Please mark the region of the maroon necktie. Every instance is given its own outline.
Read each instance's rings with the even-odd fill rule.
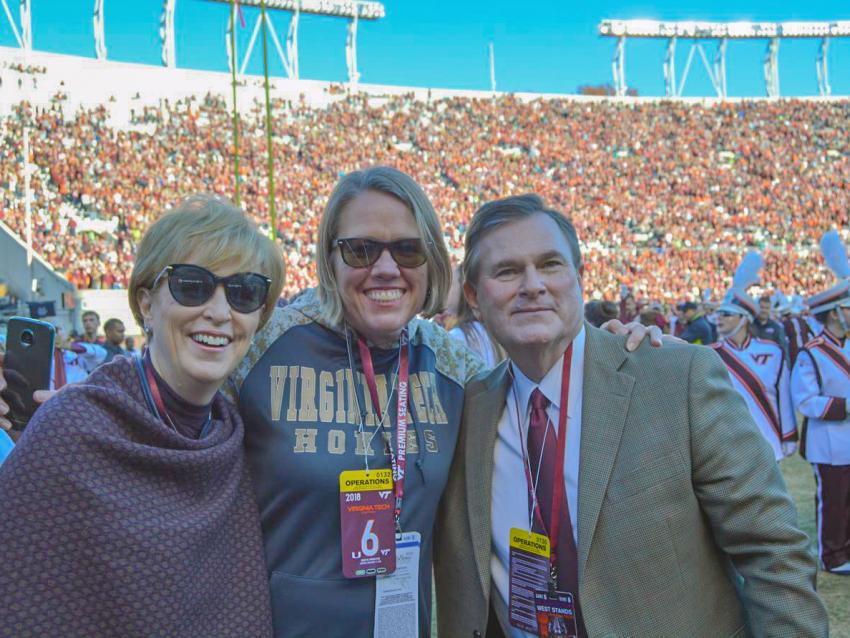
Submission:
[[[538,517],[534,516],[533,532],[546,534],[552,527],[552,496],[557,459],[557,439],[554,422],[550,424],[546,412],[550,402],[536,387],[531,396],[531,410],[527,442],[528,455],[532,478],[535,482],[538,502],[546,530],[541,529]],[[586,636],[578,603],[577,551],[573,536],[568,503],[565,488],[563,502],[560,508],[560,527],[558,536],[557,553],[558,589],[573,593],[576,606],[578,633],[580,638]]]

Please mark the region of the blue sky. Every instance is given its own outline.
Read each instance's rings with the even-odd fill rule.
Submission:
[[[610,83],[614,40],[597,36],[597,25],[602,18],[623,18],[778,21],[791,20],[850,20],[850,3],[832,0],[783,2],[760,0],[727,3],[705,0],[659,0],[654,3],[625,0],[516,2],[468,0],[385,0],[387,16],[378,22],[360,22],[358,44],[361,82],[473,89],[489,89],[488,42],[494,42],[498,90],[573,93],[579,85]],[[109,59],[160,64],[159,22],[162,0],[104,0],[108,55]],[[177,0],[177,66],[226,71],[224,36],[229,7],[205,0]],[[93,57],[92,0],[32,0],[33,48]],[[299,32],[301,78],[341,81],[346,78],[344,50],[346,27],[344,20],[302,15]],[[728,93],[732,96],[759,96],[765,94],[762,68],[766,41],[732,41],[727,48]],[[815,71],[817,40],[785,41],[780,50],[780,83],[783,95],[812,95],[818,93]],[[664,91],[662,68],[664,41],[628,41],[626,53],[626,81],[643,95],[661,95]],[[836,40],[831,43],[829,62],[833,95],[850,95],[850,40]],[[696,56],[685,89],[685,95],[713,95],[706,71]],[[0,11],[0,45],[14,46],[14,37],[4,14]],[[243,8],[248,27],[239,31],[243,47],[247,42],[258,10]],[[289,15],[276,12],[273,18],[279,37],[285,38]],[[259,41],[247,71],[260,73],[262,68]],[[679,41],[677,63],[679,74],[684,67],[689,43]],[[273,48],[270,52],[272,73],[285,74]],[[706,42],[706,53],[712,57],[715,43]],[[7,0],[16,15],[18,0]]]

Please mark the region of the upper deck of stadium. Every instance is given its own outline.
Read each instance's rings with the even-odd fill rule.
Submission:
[[[587,282],[596,293],[612,294],[624,283],[653,299],[681,298],[702,289],[723,290],[741,252],[758,247],[766,258],[765,279],[785,291],[812,290],[829,276],[815,256],[818,237],[829,227],[847,228],[850,164],[848,99],[607,98],[533,93],[515,94],[359,84],[356,93],[340,83],[272,79],[273,140],[278,217],[274,231],[285,250],[288,266],[288,295],[315,283],[315,233],[326,199],[339,175],[368,164],[391,164],[407,172],[423,186],[443,219],[446,241],[456,256],[462,255],[464,231],[473,211],[484,199],[535,191],[572,216],[586,242]],[[136,242],[149,223],[188,192],[234,193],[230,104],[232,95],[230,74],[158,67],[33,52],[25,62],[19,50],[0,48],[0,130],[6,143],[0,149],[0,217],[20,239],[27,234],[22,125],[28,121],[34,246],[53,267],[79,289],[126,286]],[[265,230],[270,230],[263,79],[248,75],[238,93],[241,117],[239,177],[244,207]],[[37,105],[34,114],[23,116],[21,100]]]
[[[19,48],[0,47],[0,115],[8,114],[13,105],[24,100],[36,105],[56,104],[58,95],[63,107],[69,115],[81,107],[105,104],[109,107],[113,126],[121,127],[129,122],[131,112],[144,106],[209,94],[231,97],[231,77],[229,73],[165,67],[33,51],[29,52],[26,59]],[[343,83],[304,79],[294,80],[274,76],[270,81],[272,97],[286,100],[302,100],[311,108],[320,108],[347,95],[349,86]],[[488,91],[371,84],[361,83],[356,86],[357,92],[368,96],[370,104],[377,106],[391,96],[408,95],[417,100],[425,101],[456,97],[479,99],[488,99],[501,94]],[[716,97],[606,97],[570,94],[520,92],[510,94],[522,101],[541,99],[569,99],[579,101],[599,101],[654,102],[673,99],[688,103],[712,104],[722,100]],[[255,75],[240,76],[237,97],[239,110],[246,113],[263,100],[263,77]],[[768,100],[773,98],[742,98],[726,97],[724,102]],[[810,96],[796,99],[817,100],[838,100],[847,98]],[[32,73],[22,73],[18,70],[27,66]]]

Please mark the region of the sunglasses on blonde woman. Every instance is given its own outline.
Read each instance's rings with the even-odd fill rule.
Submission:
[[[353,268],[366,268],[377,262],[384,250],[388,250],[391,256],[398,266],[404,268],[415,268],[421,266],[427,261],[426,242],[419,238],[402,239],[388,242],[384,242],[363,238],[346,238],[335,240],[334,245],[340,249],[340,253],[344,263]]]
[[[155,289],[163,276],[167,276],[169,290],[175,301],[184,306],[191,307],[200,306],[212,298],[219,283],[224,287],[225,297],[231,308],[239,313],[246,314],[253,312],[264,305],[271,282],[269,278],[261,274],[246,272],[220,277],[205,268],[190,264],[173,264],[165,267],[156,278],[151,289]]]

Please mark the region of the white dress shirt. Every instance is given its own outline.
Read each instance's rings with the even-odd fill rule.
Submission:
[[[549,370],[539,384],[535,384],[511,362],[510,366],[513,382],[508,390],[506,405],[499,422],[494,452],[494,468],[492,480],[491,521],[492,538],[491,575],[495,589],[492,602],[506,635],[516,638],[535,637],[509,625],[507,603],[509,596],[509,534],[512,527],[531,530],[528,492],[523,455],[526,444],[530,413],[530,398],[534,389],[539,388],[550,403],[546,413],[557,434],[563,359],[563,354]],[[583,325],[573,342],[567,415],[567,437],[564,464],[564,479],[574,539],[578,548],[578,489],[585,337],[585,329]]]

